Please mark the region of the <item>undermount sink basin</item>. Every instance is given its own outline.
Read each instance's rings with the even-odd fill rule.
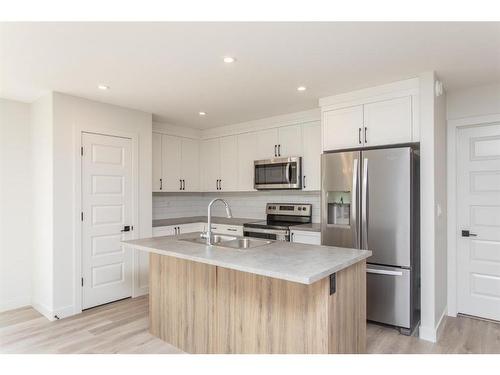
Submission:
[[[248,249],[269,244],[273,241],[260,239],[244,237],[229,236],[223,235],[213,235],[212,245],[215,246],[231,248],[236,249]],[[207,240],[199,235],[195,237],[191,237],[179,239],[182,241],[193,242],[191,243],[207,244]]]

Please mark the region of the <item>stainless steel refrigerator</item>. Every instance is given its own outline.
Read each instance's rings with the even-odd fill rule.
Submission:
[[[374,253],[367,261],[367,319],[373,321],[398,327],[403,334],[411,334],[420,322],[420,273],[419,154],[417,149],[410,147],[389,148],[367,149],[338,152],[327,152],[322,155],[322,169],[321,224],[322,244],[350,248],[369,249]]]

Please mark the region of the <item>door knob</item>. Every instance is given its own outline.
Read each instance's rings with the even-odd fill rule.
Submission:
[[[462,237],[477,237],[477,234],[473,233],[469,233],[471,232],[468,230],[463,230],[461,231]]]

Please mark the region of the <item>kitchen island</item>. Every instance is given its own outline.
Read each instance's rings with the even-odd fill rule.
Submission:
[[[366,306],[365,263],[370,251],[274,241],[268,244],[248,249],[235,249],[192,242],[188,240],[198,238],[201,233],[188,233],[179,235],[124,241],[124,246],[150,252],[150,333],[185,351],[191,353],[361,353],[365,352]]]

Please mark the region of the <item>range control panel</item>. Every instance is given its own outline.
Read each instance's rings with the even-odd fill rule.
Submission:
[[[266,206],[266,214],[277,215],[283,215],[304,216],[311,216],[312,204],[280,203],[268,203]]]

